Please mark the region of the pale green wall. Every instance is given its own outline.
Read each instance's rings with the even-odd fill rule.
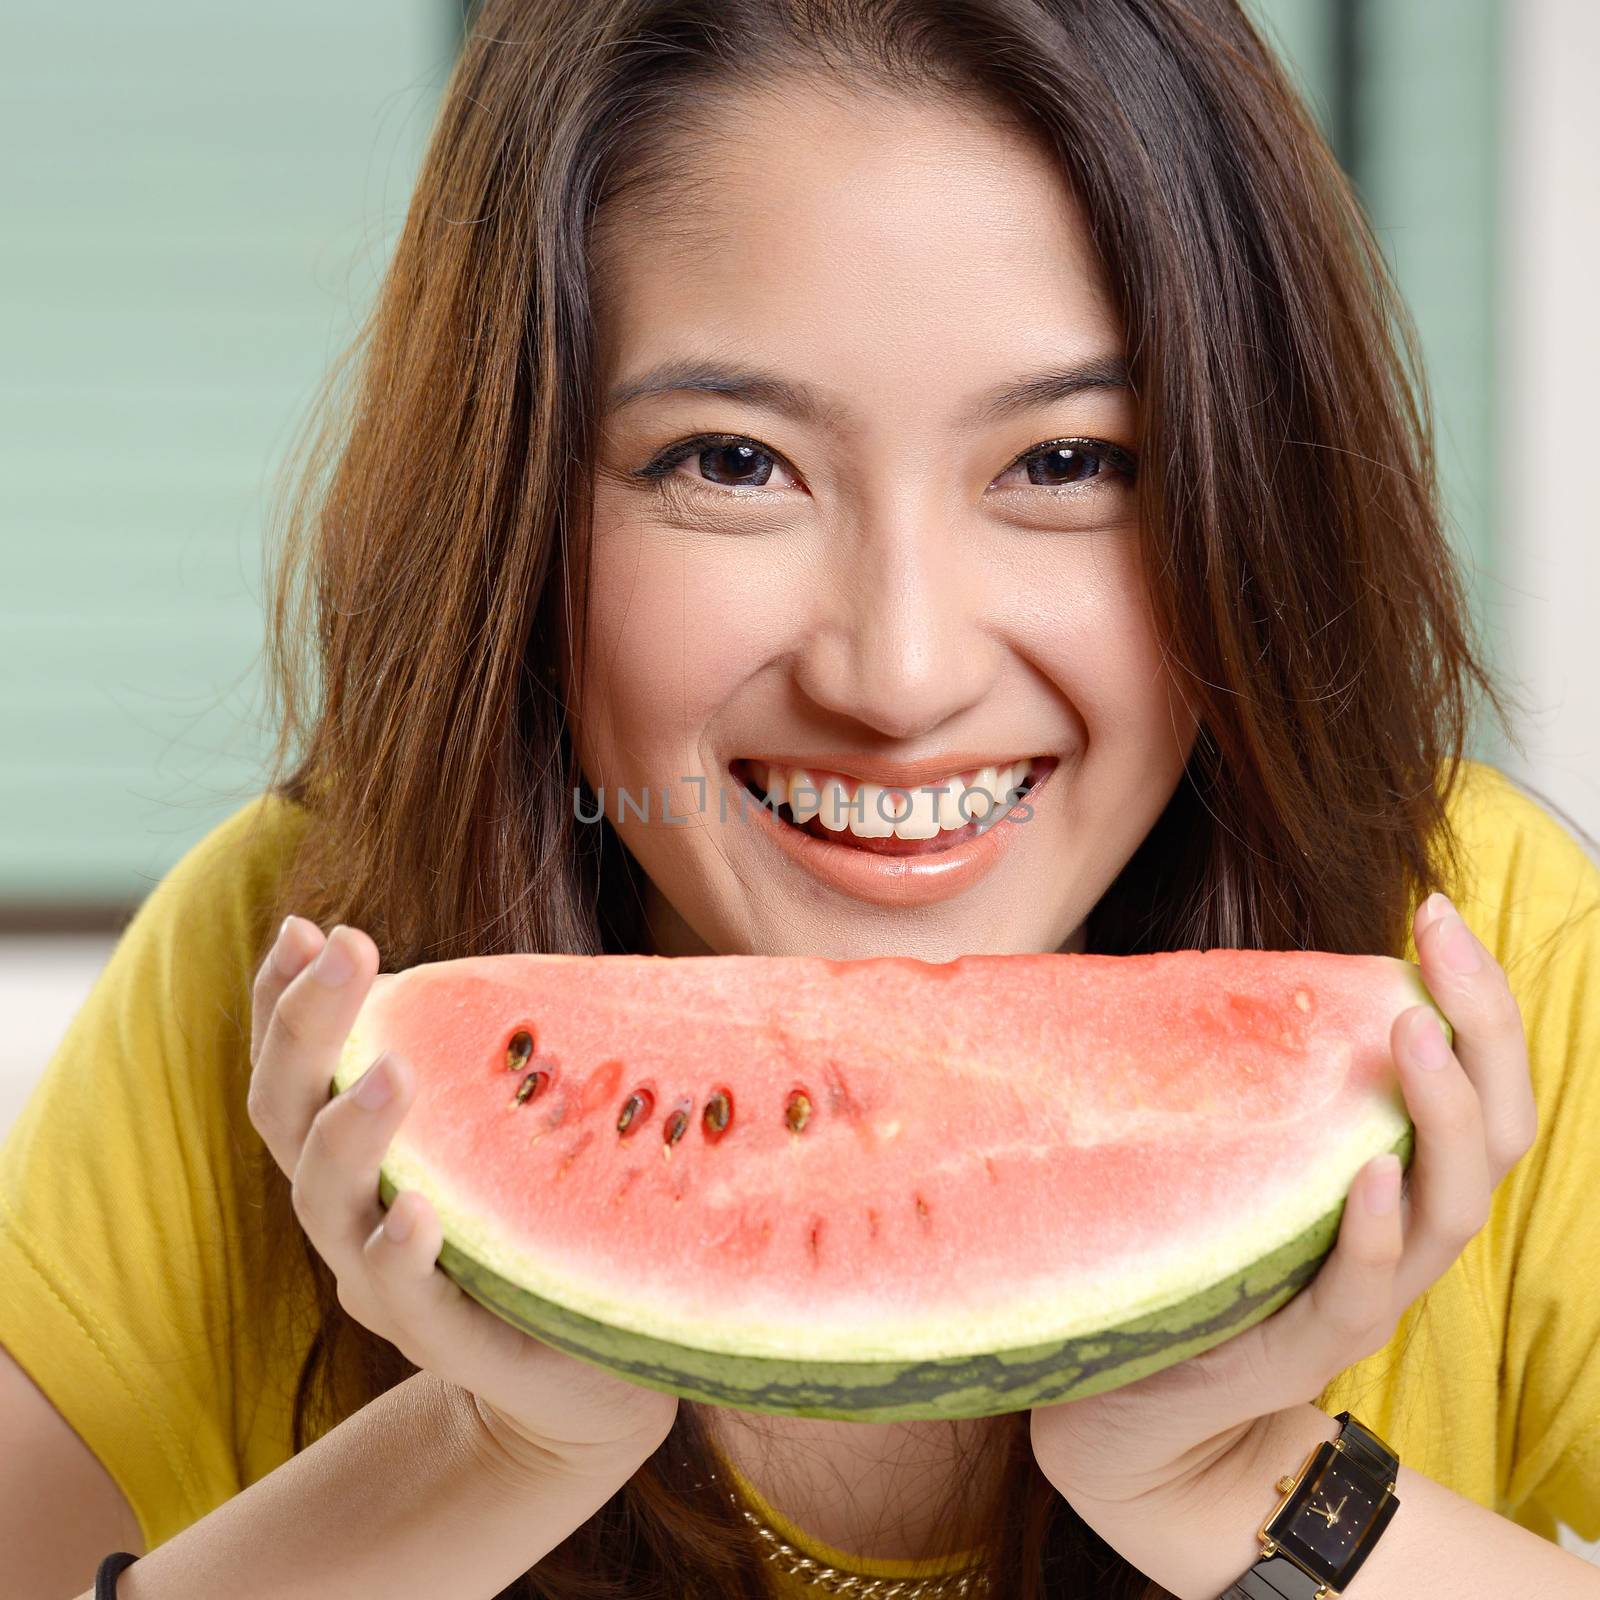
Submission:
[[[1248,8],[1290,68],[1292,76],[1328,131],[1328,110],[1333,70],[1332,29],[1332,0],[1248,0]]]
[[[1501,27],[1506,23],[1499,0],[1361,0],[1357,7],[1356,148],[1353,174],[1420,337],[1435,413],[1435,443],[1447,511],[1491,664],[1499,667],[1511,658],[1507,616],[1515,597],[1504,586],[1497,538],[1499,482],[1496,347]],[[1334,6],[1350,0],[1252,0],[1253,9],[1294,69],[1308,99],[1331,133]],[[1501,760],[1504,743],[1481,728],[1475,753],[1484,759]]]
[[[267,485],[326,365],[356,327],[397,232],[455,40],[449,0],[282,0],[266,6],[200,4],[200,0],[76,0],[70,5],[6,6],[0,26],[0,452],[0,752],[0,900],[135,900],[200,834],[256,791],[266,739],[260,731],[261,535]]]
[[[1498,454],[1495,448],[1496,375],[1494,321],[1497,271],[1497,156],[1500,140],[1499,52],[1500,6],[1488,0],[1369,0],[1370,32],[1360,80],[1359,108],[1369,154],[1359,175],[1364,198],[1394,266],[1423,342],[1436,413],[1440,473],[1464,557],[1476,568],[1475,597],[1488,624],[1498,628],[1505,599],[1493,585]]]

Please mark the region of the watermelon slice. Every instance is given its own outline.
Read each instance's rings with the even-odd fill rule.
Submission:
[[[973,955],[937,965],[910,958],[490,956],[426,964],[376,978],[347,1041],[333,1087],[343,1090],[387,1047],[414,1064],[419,1092],[381,1165],[380,1199],[415,1187],[442,1219],[441,1268],[481,1303],[538,1337],[653,1388],[749,1410],[874,1421],[994,1415],[1110,1389],[1207,1349],[1263,1319],[1308,1281],[1332,1246],[1353,1176],[1378,1152],[1412,1152],[1412,1130],[1387,1042],[1394,1017],[1429,997],[1416,966],[1390,957],[1211,949],[1139,956]]]

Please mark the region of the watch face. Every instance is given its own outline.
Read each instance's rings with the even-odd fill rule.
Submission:
[[[1397,1508],[1396,1500],[1349,1463],[1331,1444],[1324,1445],[1299,1488],[1267,1527],[1268,1536],[1325,1580],[1348,1578],[1354,1570],[1350,1559],[1360,1550],[1363,1554],[1355,1563],[1356,1567],[1364,1558],[1364,1549]]]

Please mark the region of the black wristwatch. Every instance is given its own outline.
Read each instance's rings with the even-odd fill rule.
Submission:
[[[1399,1463],[1396,1455],[1383,1440],[1345,1410],[1334,1419],[1343,1425],[1337,1438],[1319,1443],[1298,1474],[1276,1480],[1282,1499],[1257,1533],[1263,1542],[1262,1557],[1218,1600],[1323,1600],[1346,1589],[1398,1508],[1395,1490]]]

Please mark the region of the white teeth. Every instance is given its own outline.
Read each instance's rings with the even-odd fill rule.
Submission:
[[[997,767],[993,786],[989,791],[994,803],[994,809],[1002,813],[1008,809],[1012,803],[1012,797],[1019,781],[1018,772],[1026,773],[1028,762]]]
[[[869,839],[927,840],[994,817],[996,812],[1009,809],[1031,766],[1031,760],[1025,759],[1008,765],[985,767],[969,775],[954,774],[939,783],[901,788],[750,761],[751,780],[767,794],[769,806],[789,805],[796,824],[802,826],[818,816],[826,829]]]
[[[940,831],[935,796],[930,785],[917,785],[909,790],[910,808],[905,817],[894,825],[895,837],[904,840],[924,840],[936,837]]]
[[[862,781],[858,784],[854,809],[849,816],[849,830],[856,836],[864,838],[888,838],[894,834],[894,821],[905,809],[902,797],[886,790],[883,786]]]
[[[997,795],[998,769],[991,766],[981,769],[974,777],[972,786],[961,802],[961,807],[967,814],[968,820],[982,822],[998,802]]]
[[[828,776],[822,784],[819,815],[824,826],[831,831],[845,831],[850,817],[851,800],[839,778]]]
[[[804,769],[792,769],[789,780],[790,804],[796,825],[803,825],[820,813],[820,789],[811,774]]]

